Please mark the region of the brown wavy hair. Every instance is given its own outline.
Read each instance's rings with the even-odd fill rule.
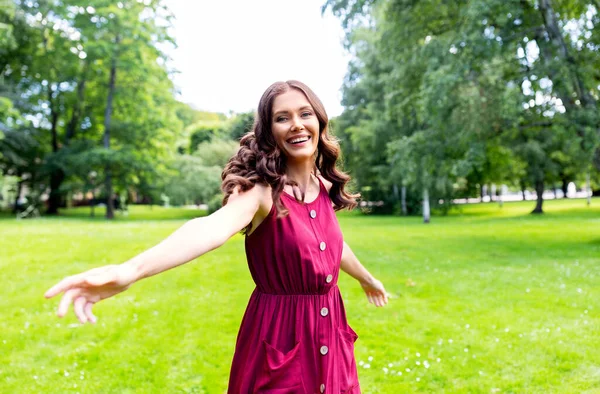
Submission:
[[[298,81],[290,80],[285,82],[276,82],[267,88],[260,100],[252,129],[241,138],[239,151],[229,160],[222,173],[222,183],[221,188],[225,195],[223,199],[224,206],[235,188],[239,186],[239,192],[243,192],[248,190],[258,183],[271,186],[273,203],[275,204],[279,217],[287,216],[288,211],[281,202],[280,197],[286,184],[297,186],[297,182],[287,179],[286,170],[286,156],[277,145],[271,129],[271,124],[273,103],[276,97],[292,89],[296,89],[304,94],[314,110],[319,122],[319,139],[315,158],[314,175],[320,175],[332,183],[329,193],[335,210],[352,209],[357,205],[358,194],[349,194],[344,187],[351,178],[335,166],[340,154],[339,143],[328,132],[329,121],[322,102],[309,87]],[[251,224],[245,230],[250,231]]]

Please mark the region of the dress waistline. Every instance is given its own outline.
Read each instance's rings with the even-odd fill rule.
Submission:
[[[257,287],[255,288],[254,292],[258,294],[263,295],[282,297],[313,297],[322,296],[330,294],[333,290],[338,288],[337,284],[334,284],[324,289],[326,291],[322,293],[278,293],[268,292],[261,290]]]

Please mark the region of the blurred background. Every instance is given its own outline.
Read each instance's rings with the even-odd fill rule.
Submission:
[[[431,392],[539,393],[600,392],[599,324],[600,180],[600,2],[596,0],[315,0],[305,1],[63,0],[0,0],[0,264],[4,289],[0,304],[0,392],[224,392],[237,329],[253,284],[244,261],[242,235],[198,262],[147,280],[121,296],[97,306],[100,325],[81,327],[72,315],[59,322],[54,316],[55,303],[40,301],[44,290],[63,276],[103,264],[116,264],[155,244],[188,219],[212,213],[221,206],[220,173],[244,134],[250,130],[260,95],[272,82],[295,78],[308,84],[324,102],[342,152],[342,168],[352,176],[351,189],[362,194],[358,209],[337,214],[345,236],[361,261],[383,281],[392,297],[388,309],[369,309],[359,287],[346,277],[340,279],[350,323],[361,336],[355,351],[364,393]]]

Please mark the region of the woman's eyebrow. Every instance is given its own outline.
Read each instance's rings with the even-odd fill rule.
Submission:
[[[301,111],[307,109],[313,110],[311,109],[313,108],[309,105],[305,105],[297,109],[297,111]],[[281,111],[274,112],[273,116],[276,116],[280,114],[285,114],[289,112],[288,110],[279,110]]]

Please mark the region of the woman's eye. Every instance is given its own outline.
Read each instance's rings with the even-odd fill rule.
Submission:
[[[282,122],[288,119],[285,117],[279,117],[275,120],[278,122]]]
[[[301,116],[308,117],[306,116],[310,116],[313,114],[309,112],[305,112],[301,114],[303,115]]]

